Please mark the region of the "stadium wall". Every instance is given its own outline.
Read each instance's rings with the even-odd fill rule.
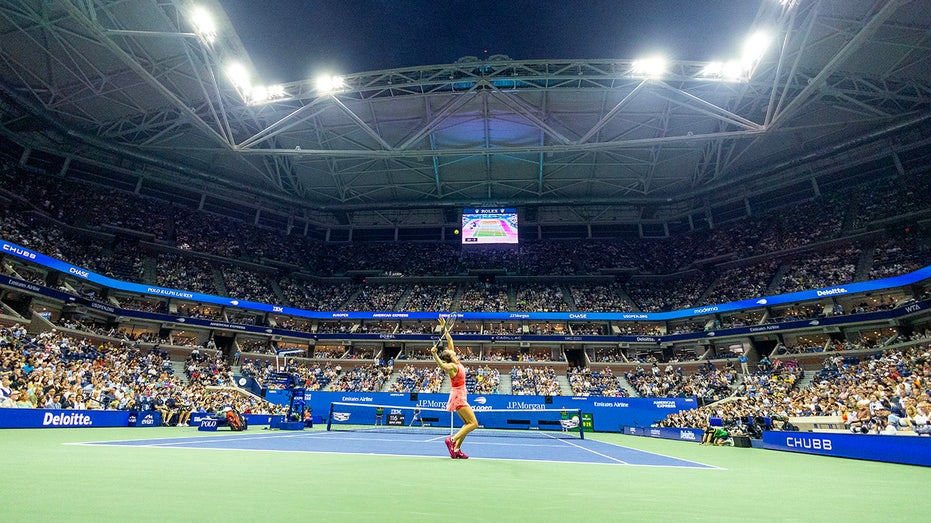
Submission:
[[[647,427],[672,413],[697,408],[696,398],[625,398],[603,397],[516,395],[492,395],[470,394],[468,400],[481,424],[481,411],[491,409],[510,409],[527,410],[550,409],[578,409],[592,415],[593,429],[600,432],[622,432],[625,426]],[[375,405],[445,409],[449,394],[424,393],[348,392],[313,391],[305,393],[305,401],[313,410],[314,415],[327,415],[332,402],[371,404]],[[269,390],[265,400],[279,404],[287,404],[290,396],[286,390]]]

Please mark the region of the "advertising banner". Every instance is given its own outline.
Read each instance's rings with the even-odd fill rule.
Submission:
[[[606,313],[592,312],[529,313],[525,312],[477,312],[459,313],[458,318],[466,320],[608,321],[662,321],[804,301],[856,293],[862,293],[910,285],[931,277],[931,265],[910,273],[873,281],[859,282],[774,296],[762,297],[659,313],[629,312]],[[288,307],[204,294],[181,290],[121,281],[101,275],[0,239],[0,252],[79,278],[111,288],[135,293],[207,303],[222,306],[230,306],[271,313],[318,319],[403,319],[426,320],[438,318],[437,312],[396,312],[388,311],[366,312],[349,312],[309,311]],[[237,289],[230,289],[231,294],[235,294]]]
[[[551,403],[547,403],[547,396],[483,395],[469,394],[468,399],[480,423],[482,411],[494,409],[541,410],[545,409],[554,410],[568,409],[583,411],[583,425],[588,415],[589,424],[583,426],[585,431],[621,432],[624,426],[648,426],[664,418],[669,414],[697,407],[695,398],[615,398],[571,396],[554,396]],[[445,409],[449,394],[419,393],[414,401],[409,393],[390,393],[320,392],[306,392],[305,398],[315,413],[328,413],[332,402],[347,403],[358,403],[388,406],[411,407],[417,406],[430,409]],[[265,397],[270,401],[287,401],[285,393]],[[459,423],[458,419],[454,419],[454,423]]]
[[[927,466],[931,466],[931,437],[896,435],[878,435],[806,432],[786,432],[770,431],[763,433],[763,448],[774,450],[878,461]]]
[[[125,427],[129,426],[144,427],[161,426],[161,415],[154,411],[140,412],[96,410],[60,410],[17,408],[2,408],[0,412],[0,428],[74,428],[103,427]]]

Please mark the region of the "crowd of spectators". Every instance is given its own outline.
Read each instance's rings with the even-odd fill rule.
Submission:
[[[451,309],[464,311],[561,310],[628,310],[663,311],[750,297],[768,292],[785,292],[848,283],[856,278],[883,277],[916,269],[927,257],[927,247],[913,231],[889,235],[874,245],[841,242],[830,248],[722,271],[693,271],[681,276],[639,277],[625,283],[612,280],[587,284],[503,284],[490,282],[415,284],[368,285],[343,281],[304,280],[289,275],[272,282],[271,272],[257,271],[233,263],[238,260],[261,261],[305,248],[313,251],[301,259],[317,267],[365,270],[377,269],[396,276],[460,273],[482,256],[504,261],[505,269],[520,273],[551,270],[546,275],[578,274],[583,268],[628,266],[635,270],[669,271],[687,268],[698,258],[729,252],[739,258],[763,249],[803,247],[838,236],[837,217],[812,208],[813,203],[799,204],[805,215],[820,224],[793,230],[791,216],[773,215],[724,224],[714,230],[660,240],[585,240],[538,242],[499,250],[463,252],[447,244],[323,244],[303,238],[283,237],[211,214],[172,207],[155,233],[179,248],[171,252],[148,252],[121,235],[108,241],[75,233],[55,223],[55,193],[39,193],[35,209],[23,212],[8,205],[1,207],[0,234],[13,242],[111,276],[210,294],[227,294],[252,301],[286,304],[309,310]],[[128,221],[110,217],[87,226],[136,227]],[[227,257],[232,263],[217,263],[198,257],[198,252]],[[766,231],[766,241],[746,241],[742,233]],[[21,275],[40,284],[44,278],[44,272],[23,270]],[[415,270],[411,267],[459,267],[451,271]],[[91,298],[97,291],[92,287],[78,290]],[[871,251],[871,261],[858,254],[865,248]],[[5,273],[18,273],[19,267],[4,266]],[[326,269],[316,272],[307,268],[305,274],[327,275]],[[650,249],[636,248],[637,242],[650,243]],[[654,256],[667,260],[664,264],[651,263]],[[591,266],[587,255],[603,262]],[[862,274],[857,274],[857,265],[867,263]],[[148,274],[146,259],[150,259],[154,270]],[[619,254],[613,263],[605,252]]]
[[[552,312],[561,312],[569,310],[569,306],[565,299],[564,293],[560,285],[533,283],[526,283],[516,288],[516,310],[521,311]]]
[[[595,312],[634,311],[638,309],[630,300],[625,298],[622,285],[616,281],[608,283],[573,284],[568,287],[574,306],[573,310]]]
[[[712,285],[705,292],[709,295],[714,297],[714,302],[723,303],[769,295],[768,288],[774,278],[779,265],[776,261],[766,261],[755,265],[730,268],[722,271]]]
[[[562,395],[562,389],[559,383],[558,376],[554,368],[550,367],[524,367],[514,366],[510,372],[511,382],[511,393],[515,395],[547,395],[551,396]]]
[[[689,275],[671,279],[653,280],[637,280],[628,282],[626,286],[629,296],[638,306],[639,310],[647,312],[657,312],[683,309],[702,304],[701,298],[710,283],[710,276],[703,272],[696,272]]]
[[[411,365],[407,365],[396,370],[397,375],[395,381],[389,385],[388,392],[414,392],[435,393],[440,392],[446,374],[438,367],[419,367]]]
[[[390,375],[391,371],[388,366],[382,365],[370,364],[356,367],[338,373],[331,383],[328,390],[348,392],[376,392],[382,389]]]
[[[360,245],[317,242],[291,229],[280,230],[254,225],[257,215],[251,212],[232,218],[56,176],[50,176],[4,163],[0,176],[7,192],[32,203],[32,210],[58,222],[103,231],[118,229],[133,231],[185,251],[212,254],[233,259],[251,261],[272,260],[286,262],[318,276],[334,275],[337,271],[361,270],[408,276],[442,276],[497,268],[519,275],[563,275],[594,274],[603,269],[622,268],[662,274],[682,270],[699,261],[727,255],[739,258],[794,249],[841,236],[844,222],[853,230],[888,217],[927,210],[927,173],[919,170],[893,182],[855,187],[811,201],[794,204],[732,222],[718,223],[715,228],[661,239],[557,240],[524,243],[515,247],[462,250],[454,243],[391,242]],[[54,256],[53,250],[27,245]],[[845,220],[846,213],[852,213],[854,220]],[[896,207],[882,204],[896,200]],[[852,200],[859,202],[854,207],[847,203]]]
[[[632,371],[625,372],[624,377],[628,382],[641,397],[695,397],[705,402],[714,402],[730,396],[738,378],[736,370],[728,366],[719,369],[713,364],[709,362],[701,365],[692,373],[687,373],[680,367],[674,367],[671,363],[662,367],[655,361],[648,370],[639,365]]]
[[[246,270],[242,268],[230,265],[224,265],[221,270],[226,290],[225,295],[233,298],[267,304],[276,304],[282,301],[274,292],[271,275]]]
[[[461,312],[504,312],[510,310],[510,300],[507,286],[505,285],[481,282],[473,282],[465,285],[462,290],[458,304],[458,310]]]
[[[572,394],[576,396],[628,397],[629,393],[627,391],[619,381],[610,368],[606,368],[599,370],[595,370],[585,367],[569,367],[567,376],[572,390]]]
[[[36,335],[29,334],[22,324],[0,329],[0,373],[3,383],[0,394],[0,405],[26,408],[159,411],[165,424],[182,424],[192,412],[217,412],[227,406],[243,412],[274,413],[278,408],[261,400],[238,394],[213,392],[206,387],[229,384],[230,370],[223,360],[194,349],[185,363],[185,376],[175,374],[168,352],[155,345],[146,349],[137,342],[114,343],[86,338],[73,338],[57,330],[46,331]]]
[[[922,267],[927,262],[928,254],[918,244],[920,240],[919,235],[910,232],[903,235],[884,239],[873,251],[873,258],[868,278],[872,280],[904,274],[914,271]]]
[[[497,369],[493,369],[486,365],[484,366],[477,366],[473,372],[472,367],[466,367],[467,371],[466,382],[467,392],[474,394],[499,394],[500,376],[500,371]]]
[[[305,310],[345,310],[345,305],[356,289],[352,284],[346,283],[325,284],[291,278],[284,278],[278,283],[289,305],[293,307]]]
[[[414,284],[410,287],[405,303],[401,306],[399,310],[412,312],[447,311],[452,311],[453,303],[458,287],[454,284],[436,285]]]
[[[399,309],[398,306],[401,296],[405,293],[406,287],[402,285],[387,284],[371,285],[367,285],[363,284],[351,301],[346,304],[345,310],[352,311],[394,311]]]
[[[156,258],[156,278],[155,283],[159,286],[196,292],[206,294],[215,295],[219,294],[213,266],[206,260],[182,256],[174,253],[160,253]]]
[[[789,269],[775,288],[775,294],[783,294],[829,286],[847,284],[853,282],[857,264],[862,248],[854,244],[828,252],[818,253],[811,253],[804,257],[795,259],[789,265]]]
[[[828,416],[838,418],[852,431],[858,433],[889,434],[914,432],[927,425],[931,409],[928,384],[931,377],[931,346],[926,342],[903,349],[894,349],[863,355],[834,355],[823,359],[823,368],[814,377],[809,387],[799,388],[797,384],[803,375],[803,369],[791,360],[782,365],[773,365],[750,374],[737,389],[733,400],[671,415],[661,422],[659,426],[688,427],[707,427],[712,417],[721,419],[724,425],[747,431],[747,417],[770,420],[774,426],[781,426],[792,418],[812,416]],[[927,340],[920,334],[914,338]]]

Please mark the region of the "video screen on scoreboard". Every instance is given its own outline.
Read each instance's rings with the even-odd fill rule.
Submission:
[[[494,244],[518,244],[518,217],[516,208],[468,208],[463,210],[461,236],[463,245]]]

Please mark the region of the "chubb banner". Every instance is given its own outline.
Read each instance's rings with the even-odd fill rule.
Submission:
[[[785,432],[771,431],[763,433],[763,447],[767,449],[849,458],[927,466],[931,466],[931,437],[919,436],[847,434],[845,433]]]

